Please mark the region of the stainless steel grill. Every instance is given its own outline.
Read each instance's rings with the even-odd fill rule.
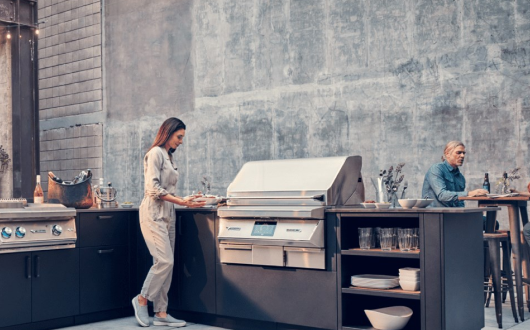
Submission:
[[[218,234],[221,263],[229,263],[325,269],[325,209],[337,206],[358,207],[364,200],[364,187],[361,174],[362,160],[361,156],[262,161],[250,162],[245,164],[227,189],[228,202],[226,207],[219,208],[220,225]]]
[[[0,199],[0,253],[5,253],[42,250],[74,248],[77,237],[75,223],[76,210],[72,208],[67,208],[59,204],[32,204],[23,199]]]

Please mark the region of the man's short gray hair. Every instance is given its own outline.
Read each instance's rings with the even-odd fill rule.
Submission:
[[[445,155],[451,152],[456,148],[460,146],[464,147],[465,149],[465,145],[460,141],[451,141],[447,143],[444,149],[444,152],[442,156],[442,161],[446,160],[446,159]]]

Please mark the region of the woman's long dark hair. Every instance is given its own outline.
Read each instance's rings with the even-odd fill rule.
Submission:
[[[150,150],[155,147],[160,146],[164,146],[169,139],[173,133],[181,129],[186,129],[186,125],[179,119],[174,117],[172,117],[165,120],[160,127],[153,143],[149,149]],[[171,154],[176,150],[171,148],[168,153]]]

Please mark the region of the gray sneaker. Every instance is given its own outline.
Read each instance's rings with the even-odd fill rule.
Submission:
[[[138,301],[138,296],[135,296],[132,300],[132,304],[135,312],[135,316],[139,324],[144,327],[149,327],[150,325],[149,317],[148,312],[148,307],[146,306],[141,306]]]
[[[186,325],[186,322],[182,320],[176,319],[171,316],[168,313],[166,318],[160,318],[155,315],[154,318],[153,324],[159,326],[161,326],[182,327]]]

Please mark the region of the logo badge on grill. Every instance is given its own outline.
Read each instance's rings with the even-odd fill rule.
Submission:
[[[303,231],[300,229],[289,229],[289,228],[285,230],[288,232],[296,232],[298,233]]]
[[[37,230],[30,230],[31,233],[46,233],[46,230],[44,229],[41,229]]]
[[[227,227],[226,226],[227,230],[232,231],[240,231],[241,229],[241,227]]]

